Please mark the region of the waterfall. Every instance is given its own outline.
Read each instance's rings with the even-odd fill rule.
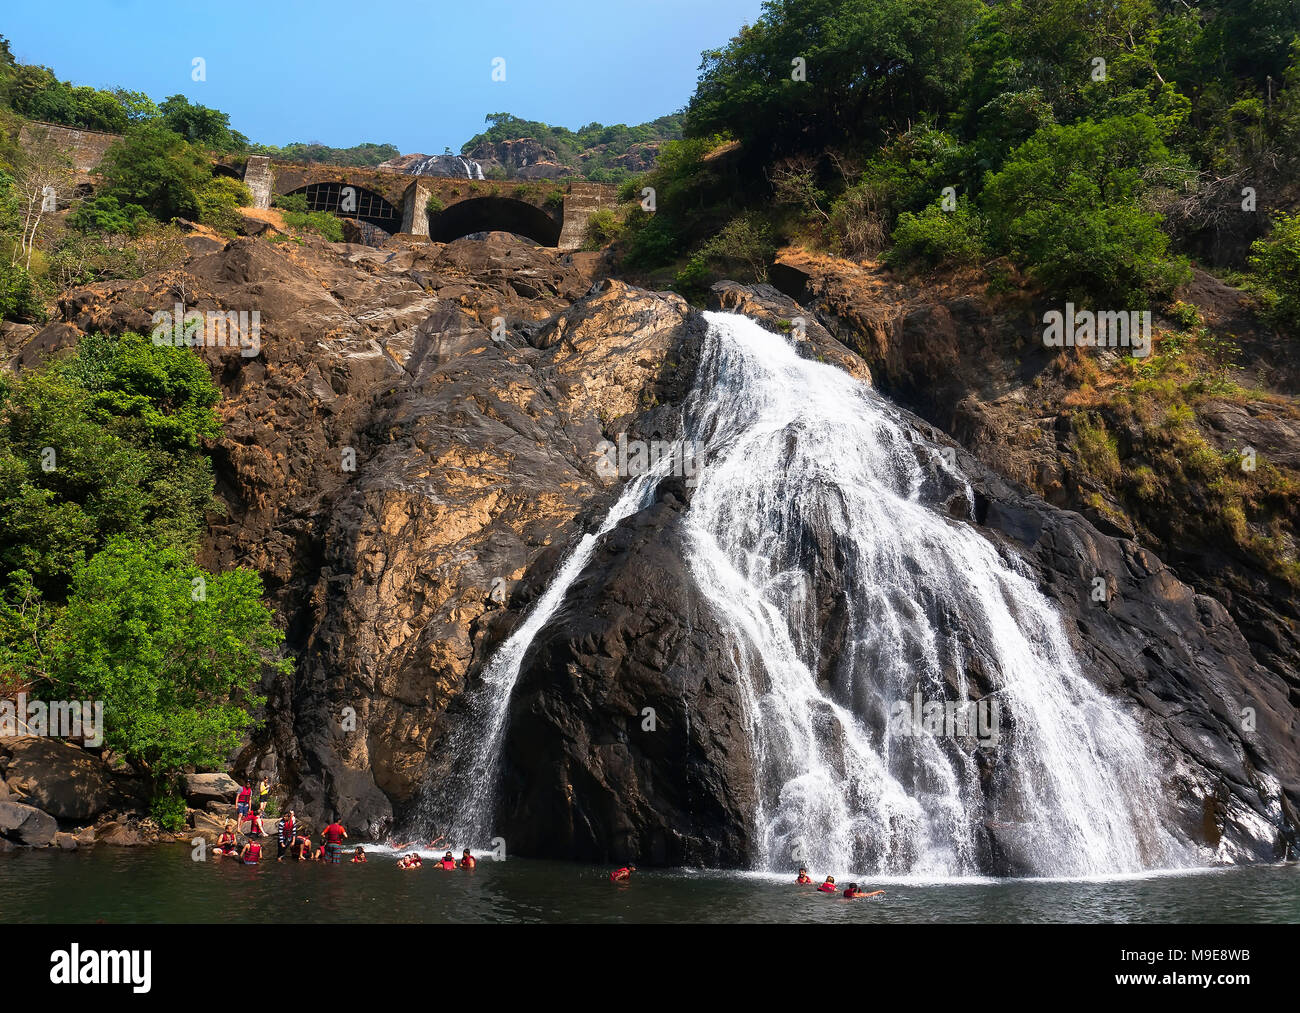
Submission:
[[[840,369],[801,357],[787,340],[736,314],[710,314],[701,373],[686,409],[690,435],[708,448],[687,518],[690,568],[732,637],[754,648],[763,670],[743,673],[758,778],[760,866],[784,870],[796,862],[824,869],[948,875],[978,873],[981,824],[1003,829],[1023,862],[1040,874],[1078,875],[1132,870],[1178,862],[1177,847],[1157,820],[1159,778],[1136,723],[1086,681],[1071,651],[1060,618],[1019,561],[1007,559],[969,524],[946,515],[944,503],[973,504],[969,486],[937,447],[925,441],[881,396]],[[920,723],[914,716],[922,700],[942,709],[946,700],[981,712],[986,727]],[[978,704],[970,672],[982,672],[989,695]],[[823,635],[830,612],[840,632],[832,643]]]
[[[446,835],[449,840],[485,845],[493,835],[492,823],[500,778],[499,763],[509,702],[526,653],[534,638],[560,607],[571,584],[581,575],[602,536],[650,503],[661,473],[652,470],[628,483],[596,532],[584,535],[525,618],[493,656],[483,673],[481,682],[468,694],[469,713],[453,734],[449,772],[426,785],[419,807],[425,827]]]
[[[758,867],[783,871],[798,863],[819,869],[882,874],[967,875],[989,871],[989,837],[1035,874],[1070,876],[1132,871],[1190,861],[1160,821],[1159,777],[1136,722],[1084,678],[1053,604],[1037,590],[1026,564],[999,549],[967,522],[974,496],[958,469],[877,393],[838,368],[800,357],[789,341],[738,315],[711,313],[696,384],[683,409],[687,437],[705,450],[687,515],[684,555],[727,635],[760,663],[741,673],[756,776]],[[452,744],[451,775],[428,789],[425,819],[457,842],[484,844],[491,836],[505,718],[524,655],[586,565],[601,535],[651,502],[659,476],[653,472],[630,481],[596,533],[584,536],[525,619],[489,662]]]

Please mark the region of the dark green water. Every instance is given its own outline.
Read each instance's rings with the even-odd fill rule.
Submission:
[[[1092,922],[1141,923],[1190,922],[1300,922],[1300,866],[1242,868],[1085,881],[873,881],[868,886],[888,890],[884,900],[847,901],[793,885],[793,876],[667,870],[638,872],[628,885],[612,885],[604,868],[532,860],[484,861],[473,872],[399,871],[392,856],[375,852],[366,866],[269,863],[250,868],[229,860],[194,863],[187,847],[171,846],[149,849],[97,848],[86,852],[22,851],[0,857],[0,920],[7,922],[342,922],[723,922],[727,923]]]

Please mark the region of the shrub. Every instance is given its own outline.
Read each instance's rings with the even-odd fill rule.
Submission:
[[[886,260],[897,265],[912,263],[933,267],[943,264],[959,265],[975,263],[983,251],[983,227],[978,215],[972,210],[968,201],[962,197],[951,211],[944,210],[940,203],[931,204],[919,213],[901,213],[891,239],[894,245]]]
[[[1124,303],[1140,300],[1154,292],[1167,292],[1191,276],[1185,261],[1168,257],[1169,238],[1160,230],[1161,217],[1141,206],[1160,174],[1176,174],[1178,161],[1166,148],[1153,121],[1144,114],[1042,129],[1009,156],[1002,170],[989,178],[983,195],[993,242],[1029,269],[1037,281],[1081,302],[1093,297]]]
[[[242,182],[226,176],[215,176],[196,194],[200,221],[225,234],[233,234],[242,221],[237,209],[252,205],[253,199],[247,186]]]
[[[1272,314],[1277,322],[1300,333],[1300,213],[1289,216],[1283,215],[1275,219],[1271,233],[1253,244],[1250,265],[1255,274],[1274,296]]]
[[[594,212],[587,220],[585,249],[596,250],[601,248],[619,237],[623,230],[623,223],[611,209],[603,208]]]
[[[767,269],[775,253],[775,245],[772,240],[770,227],[757,214],[749,213],[734,218],[717,234],[702,245],[699,252],[706,260],[745,267],[754,280],[765,282],[767,278]]]

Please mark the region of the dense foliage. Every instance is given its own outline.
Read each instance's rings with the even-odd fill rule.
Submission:
[[[704,53],[698,87],[686,111],[683,143],[666,145],[658,167],[637,185],[653,187],[659,200],[654,214],[630,214],[626,242],[631,264],[648,267],[706,256],[727,224],[752,210],[767,217],[779,241],[797,241],[852,256],[888,253],[891,263],[927,267],[1009,256],[1051,291],[1084,299],[1140,303],[1169,296],[1188,275],[1188,257],[1225,268],[1254,267],[1258,283],[1285,309],[1287,219],[1279,222],[1277,240],[1264,240],[1275,218],[1300,202],[1300,1],[1276,0],[1244,5],[1215,0],[1197,5],[1161,0],[767,0],[762,15],[721,49]]]
[[[202,443],[220,434],[214,407],[220,395],[202,361],[190,349],[156,345],[137,334],[86,337],[74,354],[39,371],[0,380],[0,692],[23,688],[46,698],[101,700],[105,707],[105,744],[163,779],[183,766],[221,763],[250,723],[263,665],[284,669],[276,654],[280,636],[263,601],[260,579],[250,571],[207,574],[194,563],[205,512],[214,509],[212,467]]]
[[[654,145],[681,138],[682,115],[669,115],[635,126],[620,124],[607,126],[593,122],[574,131],[540,122],[523,120],[508,113],[493,113],[486,117],[489,128],[470,139],[462,148],[462,154],[472,153],[482,145],[529,138],[554,152],[560,164],[581,168],[584,177],[598,182],[619,183],[633,174],[616,162],[637,145]]]

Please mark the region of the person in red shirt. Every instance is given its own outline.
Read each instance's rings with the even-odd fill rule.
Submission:
[[[342,857],[343,847],[342,842],[347,836],[346,830],[337,821],[333,821],[322,831],[323,845],[323,853],[320,860],[333,864],[340,864]]]
[[[636,866],[630,865],[611,872],[609,877],[611,882],[628,882],[632,873],[636,871]]]
[[[217,840],[215,848],[215,853],[222,856],[236,856],[239,852],[233,821],[227,821],[222,833]]]
[[[240,828],[248,815],[251,807],[252,790],[249,783],[246,780],[237,796],[237,817]]]
[[[797,885],[808,885],[813,882],[806,869],[801,867],[796,881]]]
[[[835,884],[835,880],[833,876],[828,876],[825,881],[817,888],[819,892],[831,894],[835,894],[839,892]]]

